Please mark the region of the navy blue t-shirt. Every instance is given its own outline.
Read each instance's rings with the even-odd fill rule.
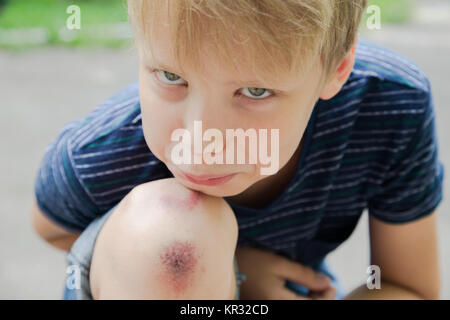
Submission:
[[[438,151],[433,104],[429,82],[423,73],[415,64],[396,53],[361,39],[357,47],[355,65],[348,80],[342,89],[333,99],[317,101],[306,129],[304,143],[296,172],[284,192],[263,209],[253,209],[231,204],[239,225],[238,245],[248,245],[277,253],[304,264],[311,265],[322,259],[346,240],[352,233],[364,209],[367,208],[370,215],[388,223],[403,223],[415,220],[432,213],[441,201],[444,169],[438,158]],[[96,217],[102,215],[115,205],[135,186],[152,180],[173,177],[167,167],[152,154],[145,142],[142,129],[138,87],[136,83],[129,86],[99,105],[86,117],[67,124],[47,149],[36,178],[35,191],[39,207],[51,220],[69,230],[81,233]]]

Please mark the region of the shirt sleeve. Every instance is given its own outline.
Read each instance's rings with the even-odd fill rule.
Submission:
[[[44,156],[41,162],[35,181],[35,192],[37,203],[42,212],[53,222],[71,232],[81,232],[98,214],[98,210],[85,191],[79,181],[77,173],[72,164],[71,157],[72,153],[71,144],[73,133],[83,124],[85,120],[81,119],[72,122],[66,125],[60,132],[57,137],[47,148]]]
[[[429,92],[425,100],[423,116],[418,128],[406,149],[399,153],[392,163],[378,192],[368,200],[368,212],[380,220],[391,223],[402,223],[415,220],[432,213],[442,200],[443,194],[442,187],[444,175],[444,166],[439,160],[438,142],[437,138],[432,96]]]

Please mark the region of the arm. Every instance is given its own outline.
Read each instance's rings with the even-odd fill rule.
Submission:
[[[440,293],[439,264],[436,219],[436,209],[443,197],[443,186],[444,168],[438,157],[439,153],[433,101],[429,81],[426,81],[427,90],[407,96],[412,101],[417,101],[414,108],[421,111],[416,116],[410,115],[405,121],[415,118],[418,124],[416,131],[405,144],[400,152],[395,152],[386,164],[387,170],[384,175],[383,181],[376,193],[370,196],[368,200],[371,257],[371,264],[380,266],[381,276],[381,290],[374,289],[370,290],[363,286],[350,293],[347,298],[360,299],[439,299]]]
[[[72,245],[79,236],[81,234],[70,232],[54,223],[45,216],[40,209],[35,201],[32,207],[32,221],[34,229],[38,235],[52,246],[62,250],[69,251]]]
[[[371,258],[371,264],[378,265],[381,271],[381,289],[375,289],[369,290],[365,284],[352,291],[345,299],[440,299],[440,281],[436,219],[436,211],[431,214],[412,222],[399,225],[386,223],[379,220],[369,215]]]

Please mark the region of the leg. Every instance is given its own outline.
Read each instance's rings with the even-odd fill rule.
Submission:
[[[154,181],[138,186],[122,200],[106,222],[98,236],[94,249],[90,272],[90,282],[94,299],[233,299],[235,295],[236,283],[233,261],[237,241],[238,229],[233,211],[222,198],[212,197],[187,189],[171,178]]]

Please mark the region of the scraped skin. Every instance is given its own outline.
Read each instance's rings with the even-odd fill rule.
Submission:
[[[105,223],[98,236],[94,249],[90,273],[91,291],[94,299],[234,299],[236,287],[233,262],[238,233],[237,221],[232,210],[225,200],[185,188],[174,179],[170,178],[150,182],[138,186],[121,201]]]
[[[186,292],[189,288],[193,286],[193,279],[196,272],[201,271],[198,267],[198,262],[200,258],[200,255],[197,251],[195,245],[188,241],[180,241],[176,240],[171,244],[161,250],[160,257],[160,261],[162,265],[161,280],[169,286],[175,296],[179,296]]]
[[[192,211],[192,209],[196,207],[199,201],[201,194],[200,192],[194,191],[192,190],[188,196],[184,198],[180,199],[179,196],[176,196],[168,194],[163,195],[160,197],[160,201],[161,201],[163,205],[170,206],[172,206],[180,210],[187,209],[188,211]]]

